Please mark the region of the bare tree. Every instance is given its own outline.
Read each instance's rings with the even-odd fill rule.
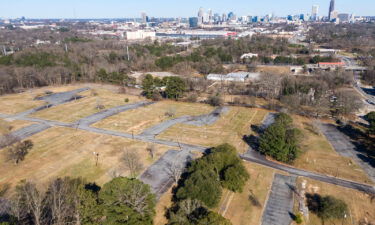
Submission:
[[[174,107],[169,107],[167,111],[165,112],[165,116],[170,117],[174,117],[176,114],[176,108]]]
[[[127,169],[129,170],[131,178],[132,177],[136,177],[139,172],[143,169],[143,166],[141,162],[140,161],[139,155],[133,150],[125,149],[123,156],[122,155],[121,160],[126,168]]]
[[[17,187],[17,196],[24,205],[26,211],[30,213],[32,217],[32,219],[35,225],[42,225],[44,220],[44,206],[43,204],[44,194],[40,192],[37,188],[35,184],[29,182],[25,182],[18,186]]]
[[[148,200],[149,193],[145,188],[144,184],[140,182],[139,182],[132,184],[135,186],[130,189],[130,191],[124,192],[122,194],[121,199],[124,203],[128,205],[134,210],[138,213],[142,215],[146,214],[149,209],[149,205]]]
[[[156,151],[156,146],[154,144],[150,144],[147,148],[147,152],[148,152],[151,158],[151,159],[155,159],[154,158]]]
[[[13,161],[16,165],[21,161],[23,161],[25,157],[28,153],[31,148],[32,150],[33,145],[32,141],[28,140],[27,140],[23,142],[18,142],[18,143],[8,148],[8,160],[9,160]]]
[[[96,108],[97,110],[101,110],[105,109],[105,106],[104,106],[100,97],[99,97],[97,98],[96,99]]]
[[[171,162],[167,168],[167,172],[169,175],[173,180],[175,184],[177,184],[183,172],[184,168],[182,165],[178,164],[175,162],[172,163]]]
[[[73,214],[74,208],[70,201],[71,194],[70,192],[70,188],[68,180],[59,178],[51,182],[48,189],[47,202],[48,206],[51,211],[51,218],[55,225],[60,225],[67,224],[68,220],[67,219]]]

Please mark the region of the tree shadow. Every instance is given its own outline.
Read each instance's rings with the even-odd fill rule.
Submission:
[[[354,150],[362,154],[357,154],[358,158],[359,158],[364,162],[370,165],[375,168],[375,152],[373,149],[375,145],[375,141],[374,138],[369,137],[367,134],[349,124],[345,126],[339,126],[337,129],[348,137],[350,138],[351,143],[355,146]]]
[[[294,213],[290,212],[288,212],[289,215],[292,220],[295,221],[297,217],[296,216]]]

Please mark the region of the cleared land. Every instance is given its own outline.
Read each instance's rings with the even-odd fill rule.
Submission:
[[[0,119],[0,135],[3,135],[9,133],[9,131],[15,131],[17,130],[33,124],[32,122],[24,121],[20,120],[16,120],[8,121],[4,119]]]
[[[79,177],[83,177],[90,181],[94,181],[101,184],[111,179],[112,175],[119,175],[126,176],[130,173],[119,160],[123,153],[124,149],[137,152],[141,162],[145,168],[150,165],[168,150],[167,146],[156,145],[156,153],[154,159],[151,159],[147,151],[148,144],[131,140],[104,135],[96,134],[69,128],[51,128],[29,138],[34,143],[34,147],[22,162],[18,165],[6,161],[6,154],[5,150],[0,150],[0,175],[0,184],[7,184],[14,185],[23,179],[29,179],[44,183],[55,177],[68,176]],[[98,167],[95,164],[96,159],[92,152],[96,152],[100,153]]]
[[[162,101],[155,104],[140,108],[124,112],[108,118],[99,122],[94,124],[94,127],[130,133],[139,134],[143,131],[148,128],[156,125],[165,121],[183,116],[196,116],[204,114],[210,113],[214,108],[208,105],[195,103],[190,103],[170,101]]]
[[[298,181],[300,187],[300,183],[304,180],[307,180],[306,192],[312,194],[316,193],[322,195],[322,196],[329,195],[333,196],[346,202],[349,208],[348,216],[345,220],[326,221],[325,225],[326,224],[341,224],[345,225],[360,224],[375,224],[375,205],[369,196],[361,192],[356,191],[333,185],[309,179],[303,178],[299,178]],[[309,215],[309,221],[305,224],[310,225],[322,225],[322,221],[314,214],[310,212]]]
[[[325,137],[320,133],[318,129],[313,126],[311,120],[303,117],[293,116],[295,123],[303,132],[302,149],[303,153],[299,157],[293,164],[295,167],[333,176],[364,183],[372,183],[371,181],[361,168],[350,158],[342,156],[335,151]]]
[[[33,117],[64,122],[73,122],[106,109],[121,105],[129,104],[135,102],[144,100],[143,98],[135,96],[115,93],[109,90],[97,88],[80,93],[79,95],[85,97],[78,100],[67,103],[48,109],[40,111],[31,115]],[[99,104],[105,107],[102,109],[98,109],[97,107]],[[129,99],[126,103],[125,99]]]
[[[266,200],[268,193],[270,190],[275,170],[255,164],[251,163],[246,163],[245,166],[250,175],[250,180],[246,184],[244,188],[242,193],[233,193],[227,190],[224,191],[219,206],[216,210],[223,215],[232,222],[233,225],[237,225],[260,224],[262,214],[262,210],[266,203]],[[261,205],[258,207],[252,204],[249,198],[251,195],[255,196]]]
[[[216,146],[223,143],[228,143],[233,145],[242,153],[247,152],[248,146],[243,140],[243,136],[246,135],[251,134],[250,125],[259,125],[268,112],[266,110],[240,107],[230,107],[230,111],[222,115],[220,119],[211,125],[203,126],[196,126],[184,124],[178,124],[168,129],[157,137],[161,139],[173,141],[178,141],[182,143],[186,143],[202,145],[207,147]]]
[[[15,114],[26,111],[30,109],[38,107],[47,104],[43,101],[33,100],[37,97],[43,95],[45,91],[60,92],[73,90],[79,88],[78,86],[69,85],[69,86],[52,87],[48,87],[36,89],[32,89],[22,93],[5,95],[0,97],[0,101],[2,105],[0,109],[0,113],[7,114]]]

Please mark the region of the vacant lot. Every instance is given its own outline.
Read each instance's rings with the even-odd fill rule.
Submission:
[[[124,112],[113,116],[99,122],[93,125],[95,127],[130,133],[138,134],[148,128],[158,124],[164,121],[183,116],[194,116],[198,115],[207,114],[211,112],[214,108],[208,105],[195,103],[189,103],[170,101],[163,101],[144,107]]]
[[[85,178],[89,181],[94,181],[101,183],[108,181],[114,175],[121,175],[126,176],[130,173],[119,160],[123,154],[124,149],[137,152],[141,162],[145,168],[151,164],[163,154],[169,148],[165,146],[156,145],[156,153],[154,159],[151,159],[147,151],[148,144],[131,140],[86,132],[69,128],[51,128],[29,138],[34,142],[34,147],[26,157],[26,159],[18,165],[6,161],[6,150],[0,150],[0,184],[9,184],[13,185],[24,179],[30,179],[40,183],[44,183],[57,176],[71,176],[76,177],[81,176]],[[99,152],[99,159],[98,166],[95,165],[96,158],[92,152]]]
[[[251,163],[246,163],[245,165],[250,175],[250,179],[245,186],[243,193],[234,193],[227,190],[223,192],[223,195],[218,208],[216,210],[222,215],[227,218],[231,221],[233,225],[237,225],[260,224],[262,214],[262,210],[266,203],[266,199],[271,187],[275,170],[255,164]],[[255,199],[259,201],[260,205],[258,206],[254,205],[250,200],[250,196],[255,196]]]
[[[9,121],[5,119],[0,119],[0,135],[2,135],[6,134],[10,132],[12,132],[30,125],[34,123],[26,121],[18,120],[13,120]]]
[[[40,111],[31,115],[33,117],[64,122],[74,122],[80,119],[96,113],[106,109],[121,105],[132,103],[143,100],[142,98],[136,96],[121,94],[116,93],[106,89],[97,88],[80,93],[79,95],[84,96],[84,98],[74,101],[70,102],[48,109]]]
[[[15,114],[26,111],[30,109],[38,107],[47,104],[43,101],[33,100],[37,97],[45,94],[45,91],[60,92],[68,91],[80,88],[78,86],[70,85],[68,86],[52,87],[47,87],[35,89],[32,89],[22,93],[5,95],[0,97],[0,101],[2,105],[0,109],[0,113],[7,114]]]
[[[267,113],[267,110],[238,107],[231,107],[229,112],[221,116],[221,118],[212,125],[204,126],[197,126],[182,124],[175,125],[157,137],[166,140],[178,141],[182,143],[186,143],[202,145],[207,147],[216,146],[223,143],[228,143],[233,145],[242,153],[248,150],[248,145],[243,140],[243,136],[251,133],[250,126],[253,125],[259,125]]]
[[[356,191],[333,185],[309,179],[303,178],[298,178],[300,184],[303,180],[307,181],[306,192],[312,194],[316,193],[323,196],[327,195],[331,195],[346,202],[349,208],[348,216],[346,219],[326,222],[325,224],[342,224],[346,225],[357,224],[375,224],[375,205],[369,196],[361,192]],[[308,225],[322,225],[322,221],[314,214],[310,212]]]
[[[308,170],[337,177],[365,183],[371,183],[371,181],[360,167],[354,163],[354,161],[349,158],[344,157],[338,154],[332,147],[324,136],[318,132],[320,131],[314,127],[313,122],[309,119],[297,116],[295,116],[294,119],[295,123],[303,132],[302,148],[303,152],[299,158],[294,162],[294,166]]]

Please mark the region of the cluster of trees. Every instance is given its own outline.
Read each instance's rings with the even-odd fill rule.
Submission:
[[[117,71],[111,72],[107,72],[105,69],[101,68],[97,73],[97,80],[107,83],[118,84],[125,86],[133,86],[137,83],[136,82],[135,78],[131,77],[126,74],[122,72],[115,72]]]
[[[375,25],[372,23],[364,23],[360,24],[342,24],[338,25],[332,24],[320,24],[312,25],[312,29],[309,30],[308,39],[317,43],[326,45],[328,47],[339,49],[345,49],[351,52],[366,55],[373,50],[373,46],[375,45],[374,31]]]
[[[270,156],[279,161],[287,163],[291,163],[297,158],[300,151],[299,144],[301,136],[301,131],[293,127],[293,119],[288,115],[284,113],[280,113],[275,117],[275,122],[266,129],[260,138],[260,152],[268,156]]]
[[[350,114],[361,108],[362,102],[359,96],[351,90],[343,88],[351,85],[353,75],[350,73],[339,71],[334,71],[330,72],[324,72],[317,74],[313,77],[286,77],[280,81],[280,92],[277,97],[291,112],[300,113],[305,111],[310,114],[317,116],[330,114],[333,116],[338,116]]]
[[[2,204],[1,207],[0,223],[5,225],[8,224],[26,225],[31,224],[39,225],[50,224],[89,224],[93,225],[98,224],[133,224],[138,225],[153,224],[153,218],[155,214],[154,208],[156,203],[155,197],[150,191],[149,186],[144,184],[138,180],[118,177],[100,187],[93,183],[86,183],[82,178],[74,178],[67,177],[55,179],[50,183],[45,191],[37,187],[34,183],[23,181],[16,187],[15,193],[11,199],[1,199]]]
[[[331,219],[344,219],[348,216],[349,216],[348,208],[347,204],[343,201],[332,196],[322,196],[318,194],[306,194],[307,202],[309,210],[316,214],[322,221],[323,223]]]
[[[208,208],[213,208],[217,206],[221,198],[223,187],[234,192],[242,192],[244,186],[249,177],[249,175],[237,154],[236,148],[228,144],[223,144],[212,149],[200,159],[195,160],[188,166],[187,171],[182,177],[176,190],[175,195],[175,202],[169,213],[169,224],[231,224],[226,220],[212,211],[211,213]],[[216,223],[206,223],[209,221],[221,221]]]
[[[372,112],[368,113],[365,117],[365,119],[369,122],[369,126],[368,130],[369,134],[375,134],[375,112]]]
[[[142,81],[143,94],[148,98],[151,98],[155,100],[157,100],[161,98],[159,97],[164,97],[170,99],[176,99],[176,100],[182,97],[183,97],[184,93],[186,90],[186,86],[185,82],[182,78],[174,76],[168,77],[163,77],[163,79],[156,77],[155,78],[151,75],[147,73]]]

